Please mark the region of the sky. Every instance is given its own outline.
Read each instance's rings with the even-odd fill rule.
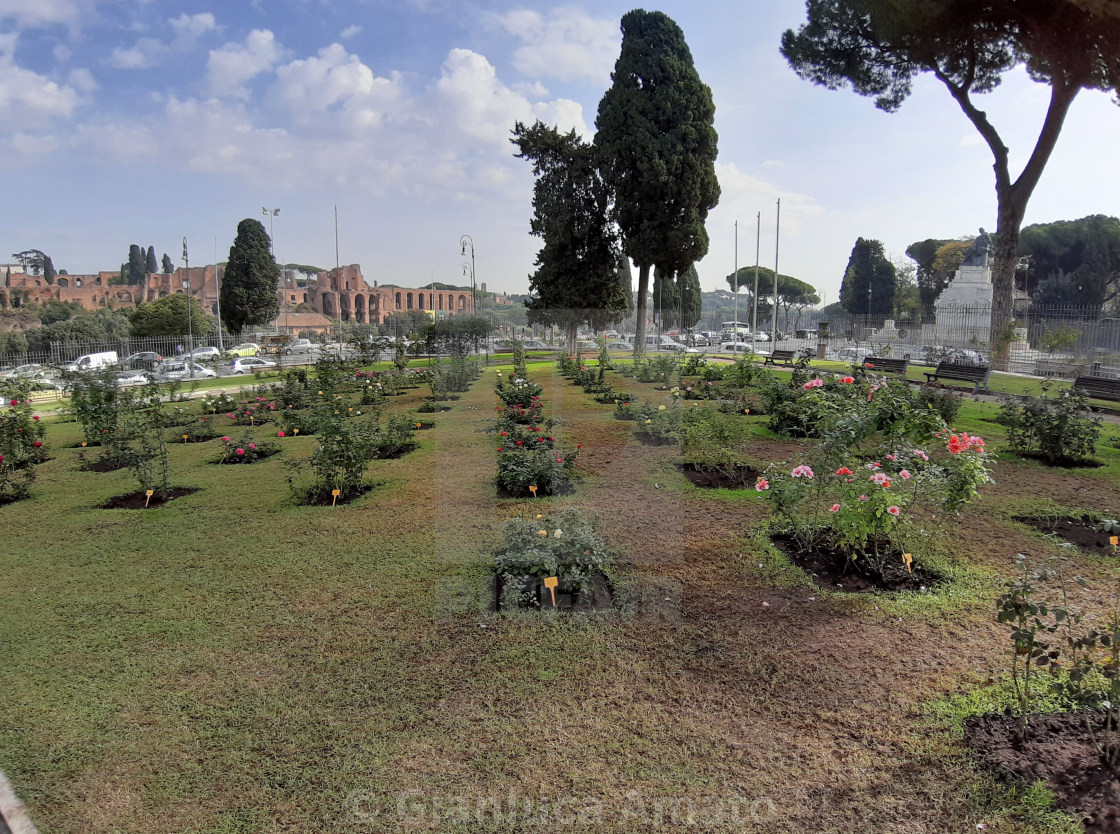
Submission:
[[[184,236],[194,266],[226,259],[239,221],[250,216],[273,228],[276,260],[329,268],[335,265],[335,206],[339,263],[359,263],[367,280],[411,286],[437,281],[465,284],[460,236],[474,240],[476,279],[491,291],[525,292],[540,241],[530,235],[532,178],[528,163],[514,158],[509,136],[515,122],[538,119],[593,139],[596,112],[620,48],[619,18],[633,5],[606,0],[585,4],[444,0],[184,0],[0,0],[0,261],[25,248],[43,249],[58,268],[77,274],[117,269],[134,242],[181,261]],[[713,89],[719,145],[720,204],[708,214],[709,253],[697,266],[704,290],[726,288],[725,275],[756,260],[815,285],[826,303],[834,301],[856,238],[876,238],[899,260],[911,242],[994,230],[996,210],[991,154],[943,87],[923,77],[899,112],[887,115],[851,91],[829,91],[797,78],[778,52],[781,33],[805,20],[802,0],[673,2],[655,5],[682,26],[701,79]],[[1083,92],[1074,103],[1060,141],[1028,209],[1027,224],[1120,212],[1120,109],[1104,94]],[[1010,148],[1013,173],[1026,161],[1044,112],[1048,90],[1016,72],[981,102]]]

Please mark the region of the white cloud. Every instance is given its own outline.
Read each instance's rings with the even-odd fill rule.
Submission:
[[[580,134],[586,133],[581,106],[574,102],[562,100],[534,104],[499,81],[495,69],[485,57],[469,50],[453,49],[444,63],[441,78],[436,82],[435,90],[442,103],[441,111],[452,117],[452,127],[460,133],[499,147],[506,147],[510,132],[516,121],[530,122],[536,118],[558,125],[561,130],[575,129]]]
[[[163,42],[153,38],[146,37],[139,39],[133,47],[127,49],[121,48],[115,48],[106,62],[108,66],[118,69],[141,69],[153,66],[170,50]]]
[[[344,29],[338,36],[342,39],[348,39],[356,35],[362,31],[362,27],[356,24],[352,24]]]
[[[67,83],[82,93],[87,95],[97,89],[98,85],[89,70],[85,68],[75,68],[67,75]]]
[[[259,74],[273,68],[280,58],[283,51],[270,30],[253,30],[242,43],[228,43],[216,50],[210,50],[207,68],[207,89],[214,94],[246,97],[249,93],[242,85]]]
[[[23,133],[16,133],[11,136],[10,147],[19,154],[26,156],[39,156],[51,153],[58,149],[60,144],[54,136],[48,134],[44,135],[35,135]]]
[[[12,36],[4,39],[0,44],[0,123],[9,124],[18,128],[32,128],[49,124],[60,118],[69,118],[79,102],[78,92],[71,87],[62,85],[39,74],[16,65],[12,56],[16,38]]]
[[[518,9],[498,18],[504,29],[525,43],[514,54],[514,67],[525,76],[551,78],[569,81],[579,79],[606,80],[618,55],[621,37],[617,20],[591,17],[583,9],[559,8],[550,11],[546,17],[530,9]]]
[[[182,14],[177,18],[170,19],[168,22],[175,32],[177,37],[184,40],[193,40],[204,34],[217,28],[214,15],[210,13],[203,13],[192,15]]]
[[[32,27],[61,24],[70,25],[77,23],[84,13],[92,9],[96,0],[0,0],[0,22],[13,19],[18,25]]]
[[[65,45],[60,43],[55,45],[52,51],[53,55],[57,63],[66,63],[72,55],[72,50]]]
[[[380,124],[387,110],[402,97],[402,85],[400,76],[389,79],[376,77],[372,70],[338,43],[322,48],[317,56],[294,61],[277,69],[277,81],[273,91],[290,111],[297,123],[321,122],[323,112],[338,105],[345,111],[351,128],[366,129]]]

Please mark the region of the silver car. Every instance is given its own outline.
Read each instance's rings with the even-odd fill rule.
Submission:
[[[183,381],[183,380],[216,378],[217,374],[213,370],[187,360],[175,360],[161,362],[152,373],[154,380],[160,382]]]

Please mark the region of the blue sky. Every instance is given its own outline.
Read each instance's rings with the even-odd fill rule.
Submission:
[[[413,286],[435,280],[463,282],[458,237],[468,232],[476,243],[478,280],[497,290],[524,291],[539,242],[528,234],[532,180],[526,163],[513,158],[507,138],[515,120],[540,119],[592,135],[597,106],[620,48],[619,20],[631,3],[461,2],[457,0],[261,0],[224,4],[159,0],[0,0],[0,174],[5,207],[0,259],[26,248],[40,248],[71,273],[117,269],[132,243],[151,244],[180,263],[181,238],[188,237],[193,265],[225,257],[240,219],[274,207],[277,259],[329,267],[335,262],[333,207],[338,205],[340,262],[361,264],[367,279]],[[834,301],[851,247],[858,236],[881,239],[894,256],[918,239],[964,235],[996,226],[991,154],[941,87],[924,78],[899,113],[888,116],[851,92],[829,92],[798,79],[777,52],[781,32],[803,21],[803,2],[672,2],[656,6],[680,23],[716,104],[722,200],[709,217],[710,253],[698,266],[704,289],[715,289],[734,268],[734,221],[739,220],[738,264],[754,264],[756,213],[762,211],[761,263],[774,266],[776,200],[782,198],[779,270],[810,282]],[[1119,109],[1103,94],[1083,93],[1075,103],[1062,138],[1030,206],[1027,223],[1120,212]],[[1017,73],[983,103],[1021,165],[1032,144],[1045,107],[1046,91]]]

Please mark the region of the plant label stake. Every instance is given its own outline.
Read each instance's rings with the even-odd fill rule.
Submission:
[[[537,489],[537,487],[531,484],[528,488],[534,498],[536,497]]]
[[[1120,536],[1114,535],[1109,538],[1110,544],[1114,547],[1120,546]]]
[[[150,489],[145,491],[146,496],[145,507],[148,507],[150,500],[154,493],[154,490]]]
[[[332,507],[336,505],[337,499],[340,494],[340,489],[333,489],[331,495],[332,493]]]
[[[182,436],[185,443],[186,442],[188,441],[188,435],[186,434],[185,434]]]
[[[905,564],[907,568],[909,574],[912,574],[911,566],[913,561],[911,553],[904,553],[902,557]]]
[[[556,605],[556,599],[555,590],[558,584],[558,576],[552,576],[544,578],[544,585],[549,590],[551,595],[552,605],[555,609]]]

